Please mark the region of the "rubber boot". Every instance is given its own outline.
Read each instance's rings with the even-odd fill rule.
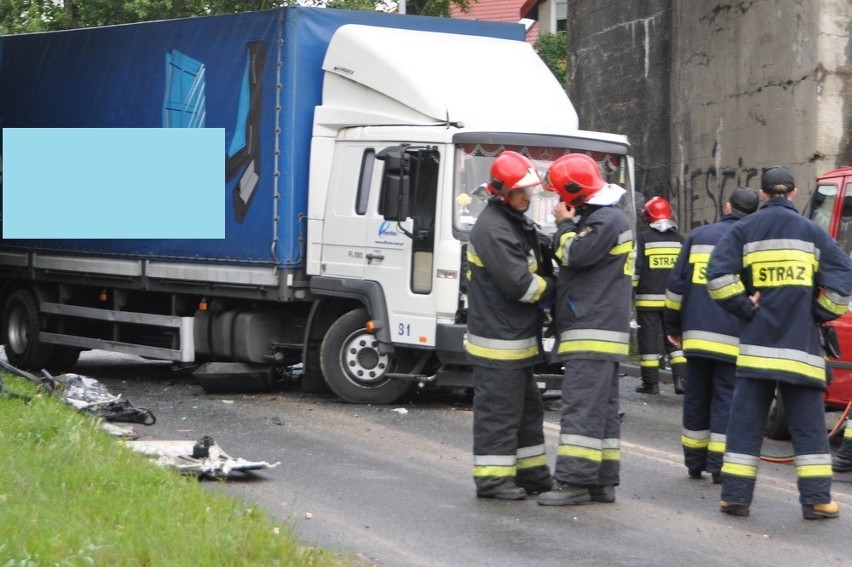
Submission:
[[[852,471],[852,438],[845,436],[838,451],[832,460],[832,468],[834,472],[848,472]]]
[[[655,395],[659,393],[659,372],[658,368],[648,368],[644,367],[640,369],[641,374],[642,384],[634,390],[638,393],[649,394]]]
[[[681,395],[684,393],[685,377],[685,371],[684,364],[679,363],[671,366],[672,377],[673,381],[674,393]]]

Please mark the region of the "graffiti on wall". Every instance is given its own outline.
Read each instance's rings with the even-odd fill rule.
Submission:
[[[758,190],[761,168],[745,166],[740,158],[738,166],[732,167],[724,167],[692,168],[685,164],[682,174],[675,178],[650,175],[641,180],[640,191],[646,200],[656,195],[662,196],[670,202],[675,213],[681,232],[685,233],[700,226],[719,220],[723,214],[723,206],[735,188],[742,186],[747,186]]]

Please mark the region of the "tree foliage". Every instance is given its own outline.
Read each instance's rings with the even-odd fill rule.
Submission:
[[[398,5],[394,0],[164,0],[0,0],[0,34],[58,30],[207,15],[235,13],[275,8],[291,4],[361,10],[395,11]],[[406,12],[410,14],[449,16],[453,4],[467,13],[471,3],[478,0],[406,0]]]
[[[534,45],[535,50],[551,71],[559,81],[564,89],[567,81],[567,35],[564,33],[541,33]]]

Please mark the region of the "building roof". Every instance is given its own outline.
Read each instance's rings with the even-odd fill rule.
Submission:
[[[451,5],[451,17],[465,19],[472,19],[502,22],[518,22],[523,18],[537,19],[536,9],[541,0],[475,0],[470,2],[470,11],[464,14],[455,4]],[[537,22],[527,31],[526,38],[528,43],[534,43],[538,36],[539,27]]]

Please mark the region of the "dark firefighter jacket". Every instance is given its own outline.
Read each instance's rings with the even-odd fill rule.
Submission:
[[[707,290],[706,269],[712,250],[721,237],[729,231],[738,220],[746,217],[743,213],[735,211],[724,216],[717,222],[697,228],[687,236],[667,284],[664,321],[667,334],[682,336],[682,346],[686,357],[696,356],[734,363],[739,350],[739,318],[723,309],[712,300]]]
[[[558,225],[554,240],[554,253],[560,267],[557,279],[557,299],[555,307],[557,338],[555,353],[558,359],[577,358],[618,361],[626,360],[629,348],[629,325],[631,310],[632,249],[633,245],[632,232],[624,213],[616,207],[601,207],[587,206],[582,209],[583,218],[563,221]]]
[[[633,284],[635,295],[635,306],[637,310],[654,310],[663,311],[665,304],[665,292],[668,278],[678,256],[684,237],[673,228],[662,232],[652,227],[638,235],[636,243],[636,248]]]
[[[835,319],[847,311],[852,289],[852,261],[820,226],[798,214],[792,202],[782,198],[773,198],[763,204],[759,210],[738,222],[720,240],[711,254],[707,275],[709,292],[712,298],[729,311],[741,317],[740,349],[737,361],[737,376],[776,380],[824,388],[826,372],[824,351],[820,341],[819,323]],[[748,297],[759,291],[760,295],[756,311]]]
[[[519,367],[532,365],[543,360],[540,342],[542,327],[541,311],[537,305],[538,301],[552,297],[555,290],[554,280],[538,275],[543,268],[539,236],[534,223],[522,214],[505,205],[490,202],[479,216],[471,232],[467,249],[468,271],[468,315],[466,349],[470,360],[475,364],[486,366]]]

